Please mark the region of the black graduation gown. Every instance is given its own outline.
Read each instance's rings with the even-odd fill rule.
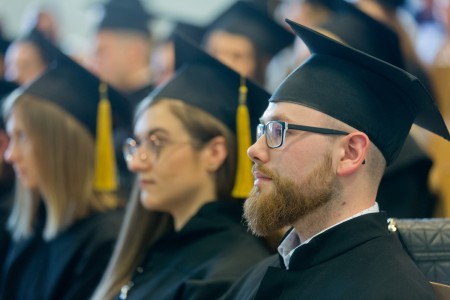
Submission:
[[[155,86],[153,84],[149,84],[131,92],[125,93],[126,97],[130,102],[131,108],[133,113],[135,109],[142,100],[146,97],[154,90]]]
[[[388,232],[385,213],[375,213],[361,216],[340,224],[319,235],[303,246],[297,249],[291,258],[290,269],[286,270],[282,258],[275,255],[259,264],[238,281],[222,299],[365,299],[419,299],[436,299],[430,285],[423,275],[403,249],[396,235]]]
[[[8,219],[13,202],[14,190],[14,177],[7,178],[7,179],[0,182],[0,271],[2,267],[7,253],[10,242],[10,236],[6,228],[7,219]]]
[[[37,232],[32,238],[12,244],[9,250],[2,273],[0,299],[30,299],[37,300],[88,299],[95,289],[106,267],[113,249],[123,216],[123,210],[116,210],[107,212],[94,214],[77,222],[60,234],[54,239],[48,242],[43,240],[41,236],[43,224],[42,217]]]
[[[142,265],[134,275],[132,279],[134,286],[129,290],[127,299],[155,299],[159,300],[180,299],[218,299],[231,285],[238,278],[253,265],[270,255],[263,241],[251,235],[242,223],[242,204],[236,200],[235,202],[217,201],[206,204],[180,231],[170,234],[161,240],[149,251]]]
[[[428,218],[432,217],[436,201],[435,195],[433,195],[428,186],[428,178],[430,170],[432,166],[432,161],[428,155],[423,151],[411,136],[408,136],[398,158],[392,165],[388,167],[381,181],[377,196],[377,201],[381,210],[385,211],[389,217],[404,218]]]

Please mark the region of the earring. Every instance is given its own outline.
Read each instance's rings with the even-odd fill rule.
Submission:
[[[148,156],[146,153],[140,153],[139,156],[140,160],[144,161],[147,160]]]

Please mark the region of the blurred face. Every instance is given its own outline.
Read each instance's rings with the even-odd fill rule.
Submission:
[[[159,84],[166,81],[173,75],[174,71],[175,59],[173,42],[168,42],[158,46],[152,53],[152,62],[151,64],[156,78],[157,84]]]
[[[447,0],[437,0],[433,1],[433,13],[438,20],[439,21],[446,26],[447,30],[450,31],[450,2]]]
[[[127,52],[126,41],[123,40],[121,34],[111,31],[103,30],[97,33],[95,44],[95,50],[93,62],[93,70],[104,80],[114,86],[120,88],[122,84],[122,80],[126,75],[128,71],[127,64],[130,62],[127,62]]]
[[[209,37],[206,46],[207,52],[240,74],[253,78],[255,77],[256,67],[256,55],[255,50],[251,42],[246,38],[244,36],[232,34],[221,31],[215,31]]]
[[[29,189],[38,189],[40,183],[39,178],[40,178],[33,144],[23,122],[23,120],[17,112],[13,112],[6,124],[7,131],[10,141],[7,149],[4,155],[5,160],[13,165],[17,177],[21,182],[23,186]]]
[[[37,48],[33,43],[25,42],[18,42],[13,45],[8,49],[6,57],[6,72],[5,77],[9,80],[17,82],[20,86],[34,80],[42,74],[46,70],[46,65],[44,61],[43,61]]]
[[[168,108],[166,103],[162,102],[154,105],[146,110],[136,123],[134,130],[135,139],[139,146],[133,155],[127,157],[128,167],[131,171],[137,173],[141,194],[141,201],[143,206],[150,210],[169,212],[173,215],[178,215],[177,211],[187,211],[203,192],[208,175],[206,164],[201,154],[202,150],[194,150],[191,138],[181,123]]]
[[[253,171],[255,180],[253,189],[250,196],[245,203],[244,215],[251,229],[255,234],[264,236],[271,232],[294,224],[297,220],[322,207],[333,199],[340,188],[332,168],[331,150],[330,141],[323,135],[298,130],[287,130],[283,145],[279,148],[272,149],[267,146],[265,136],[260,137],[248,150],[248,154],[254,163]],[[282,121],[295,124],[321,127],[320,121],[323,117],[321,113],[300,105],[289,103],[270,103],[261,120],[264,125],[270,121]]]

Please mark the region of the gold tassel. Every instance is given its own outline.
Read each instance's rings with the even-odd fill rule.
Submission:
[[[115,158],[112,128],[112,116],[110,103],[107,97],[107,87],[106,83],[102,82],[99,87],[100,96],[101,98],[98,106],[97,119],[96,150],[95,173],[95,179],[94,186],[97,191],[114,191],[117,187]]]
[[[247,198],[253,186],[253,178],[251,170],[252,168],[252,163],[247,154],[247,150],[251,145],[250,119],[247,104],[247,92],[248,90],[245,81],[245,77],[241,76],[241,84],[239,90],[239,104],[237,110],[236,120],[237,154],[237,170],[234,187],[231,195],[236,198]]]

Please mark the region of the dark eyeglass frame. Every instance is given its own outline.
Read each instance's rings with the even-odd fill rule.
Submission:
[[[270,121],[265,124],[259,124],[257,127],[257,139],[259,139],[262,135],[266,135],[266,144],[270,149],[280,148],[284,144],[286,132],[288,129],[297,130],[316,133],[320,134],[331,135],[348,135],[348,132],[333,129],[318,127],[308,126],[304,125],[292,124],[286,122],[280,121]],[[268,125],[275,123],[280,124],[282,129],[281,141],[280,141],[279,145],[273,146],[269,145],[269,140],[267,137],[267,131],[266,129]]]

